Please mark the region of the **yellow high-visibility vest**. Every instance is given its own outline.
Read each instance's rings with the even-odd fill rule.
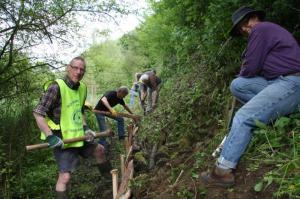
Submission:
[[[61,101],[61,109],[60,124],[55,124],[50,118],[46,117],[46,120],[51,130],[61,130],[63,139],[68,139],[78,137],[84,135],[82,113],[82,108],[84,104],[86,97],[87,88],[85,84],[81,82],[79,88],[76,90],[70,89],[62,79],[55,80],[58,84],[60,89]],[[75,147],[79,147],[83,146],[83,141],[73,143],[69,144],[64,144],[64,148]],[[44,133],[41,134],[41,139],[45,139]]]

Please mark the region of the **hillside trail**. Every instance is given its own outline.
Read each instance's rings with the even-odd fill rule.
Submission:
[[[155,159],[155,169],[136,172],[136,176],[146,174],[148,182],[141,188],[134,190],[134,194],[133,198],[142,199],[179,199],[183,198],[200,199],[252,199],[256,198],[263,199],[268,199],[273,198],[272,194],[276,188],[274,185],[268,186],[263,192],[256,192],[254,189],[255,185],[263,178],[264,174],[273,169],[271,166],[261,164],[259,169],[251,166],[251,162],[243,161],[234,172],[235,172],[236,180],[235,186],[231,188],[225,188],[214,186],[206,186],[200,179],[200,173],[214,165],[216,159],[210,155],[206,156],[200,166],[195,168],[196,154],[202,151],[207,151],[207,147],[211,141],[212,138],[208,136],[198,143],[192,143],[189,147],[185,148],[179,144],[175,145],[169,144],[164,145],[164,152],[169,155],[165,156],[157,155]],[[232,119],[235,113],[241,105],[237,102],[235,98],[231,99],[228,105],[227,124],[227,129],[229,129],[231,124]],[[219,127],[215,126],[211,128],[214,135]]]
[[[72,189],[77,189],[81,194],[74,195],[70,194],[70,198],[75,199],[82,199],[86,198],[95,199],[113,199],[112,182],[113,181],[103,178],[99,172],[96,164],[94,158],[89,159],[84,159],[76,172],[71,182]],[[109,140],[110,144],[109,149],[107,154],[107,158],[111,161],[112,168],[119,168],[120,162],[119,158],[122,151],[122,143],[116,138],[118,137],[114,137]],[[120,183],[120,178],[119,181]]]
[[[195,154],[200,151],[204,151],[209,141],[207,140],[188,149],[183,148],[179,145],[174,146],[170,145],[165,146],[167,153],[171,154],[175,152],[178,155],[168,157],[156,155],[154,168],[150,170],[146,167],[142,168],[136,168],[134,176],[135,177],[145,174],[148,176],[147,181],[143,186],[133,190],[133,194],[132,198],[141,199],[179,199],[183,198],[200,199],[251,199],[255,198],[264,199],[272,198],[272,194],[276,187],[272,186],[267,187],[262,193],[254,191],[254,187],[258,181],[262,179],[265,173],[272,169],[267,165],[261,167],[255,170],[248,170],[251,163],[243,162],[239,166],[235,172],[236,178],[236,184],[234,187],[227,189],[219,187],[208,187],[202,183],[199,177],[201,172],[207,169],[209,165],[213,165],[216,158],[210,157],[202,161],[203,165],[195,170],[191,170],[195,164]],[[77,174],[73,176],[71,187],[77,190],[76,192],[81,194],[75,196],[71,194],[70,198],[75,199],[87,198],[96,199],[109,199],[113,198],[112,186],[111,182],[102,178],[93,159],[86,159],[79,168]],[[124,149],[118,139],[115,137],[110,140],[110,146],[108,156],[114,168],[120,169],[120,154],[124,154]],[[121,180],[119,175],[119,182]]]
[[[248,163],[244,162],[239,166],[235,172],[236,178],[236,184],[231,188],[225,188],[214,186],[208,186],[202,183],[200,179],[200,173],[208,168],[205,166],[193,171],[189,170],[194,166],[194,161],[192,157],[194,152],[193,150],[180,152],[180,149],[178,149],[180,155],[175,158],[170,158],[163,166],[157,166],[149,173],[147,173],[149,182],[145,186],[138,190],[135,190],[133,198],[142,199],[216,199],[270,199],[274,197],[272,195],[276,187],[272,185],[268,187],[262,192],[255,192],[254,187],[262,178],[265,173],[272,169],[269,165],[265,165],[254,171],[248,171]],[[214,161],[213,159],[207,159],[205,164],[212,165]],[[177,169],[176,175],[171,178],[176,168],[183,168],[181,174],[180,169]]]

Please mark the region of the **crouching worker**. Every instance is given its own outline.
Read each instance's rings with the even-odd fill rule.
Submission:
[[[137,79],[140,84],[140,101],[145,113],[147,113],[151,112],[156,108],[158,100],[159,94],[159,85],[161,84],[161,80],[156,74],[155,70],[151,70],[138,75],[137,74]],[[145,103],[146,97],[147,99],[147,103]]]
[[[102,175],[110,176],[110,172],[111,168],[110,164],[106,159],[104,155],[104,147],[93,142],[95,133],[87,127],[83,112],[83,108],[87,93],[86,85],[80,81],[83,77],[86,69],[85,60],[81,57],[74,57],[66,68],[66,76],[62,79],[58,79],[51,83],[41,98],[39,103],[34,110],[33,114],[36,120],[38,126],[42,132],[42,138],[45,138],[49,145],[53,150],[56,161],[58,165],[59,171],[58,179],[56,185],[57,199],[63,199],[67,198],[67,186],[70,182],[71,174],[79,164],[79,156],[85,157],[94,156],[97,162],[100,171]],[[78,137],[86,135],[90,138],[86,141],[82,141],[69,144],[64,144],[62,140],[72,138]]]
[[[235,177],[231,170],[236,168],[238,162],[245,151],[253,135],[253,130],[256,126],[254,121],[259,121],[268,124],[281,116],[290,114],[299,110],[300,100],[300,49],[298,44],[290,32],[278,25],[270,22],[262,22],[265,16],[265,12],[246,7],[242,7],[235,11],[232,16],[233,26],[231,32],[231,36],[238,36],[243,35],[248,37],[248,42],[242,63],[239,77],[233,80],[231,84],[231,91],[236,98],[244,104],[237,112],[233,119],[231,128],[223,147],[222,151],[213,170],[201,173],[201,178],[205,183],[228,187],[234,185],[235,181]]]

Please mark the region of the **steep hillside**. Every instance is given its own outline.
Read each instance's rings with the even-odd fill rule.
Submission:
[[[240,1],[223,1],[219,0],[207,1],[165,1],[151,1],[153,15],[147,17],[141,27],[120,39],[125,50],[137,55],[146,57],[149,62],[144,64],[142,68],[156,68],[163,81],[163,86],[160,93],[159,106],[155,111],[143,119],[139,136],[140,144],[143,148],[142,152],[149,163],[153,161],[153,155],[155,151],[155,166],[149,170],[149,165],[144,165],[139,168],[135,179],[132,183],[136,198],[280,198],[299,198],[299,146],[299,114],[280,118],[272,124],[268,126],[258,123],[252,140],[236,171],[237,185],[231,189],[207,188],[201,184],[199,176],[200,172],[212,167],[216,159],[210,156],[228,131],[228,114],[232,99],[229,90],[230,83],[240,69],[241,63],[240,57],[247,42],[243,39],[232,39],[227,36],[231,26],[231,13],[242,5],[249,4],[253,7],[267,11],[267,21],[273,21],[287,28],[299,42],[299,23],[292,16],[299,19],[299,5],[294,1],[254,1],[250,2]]]
[[[232,188],[227,189],[216,187],[206,187],[201,181],[199,176],[200,172],[212,167],[216,159],[211,155],[223,138],[227,131],[228,113],[230,109],[232,98],[227,95],[228,90],[224,89],[224,97],[218,96],[212,92],[205,92],[204,88],[214,91],[213,84],[202,84],[209,81],[204,73],[200,78],[195,78],[195,70],[190,73],[186,73],[180,81],[176,78],[169,79],[162,89],[159,107],[156,111],[144,117],[138,137],[142,148],[142,153],[147,160],[147,165],[137,163],[136,174],[132,184],[134,191],[134,198],[242,198],[298,198],[300,193],[299,176],[300,161],[299,156],[299,144],[300,117],[299,113],[280,118],[272,124],[268,126],[258,123],[251,143],[235,171],[236,179],[236,185]],[[152,160],[153,150],[156,146],[153,168],[149,169],[149,165]]]

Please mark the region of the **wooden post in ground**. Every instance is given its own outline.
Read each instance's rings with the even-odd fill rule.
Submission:
[[[133,137],[134,137],[138,131],[139,127],[137,126],[135,127],[134,128],[132,133]]]
[[[129,182],[133,177],[134,171],[133,160],[131,160],[127,165],[124,171],[124,175],[120,184],[117,195],[117,199],[129,199],[131,195],[131,191],[129,186]]]
[[[128,163],[132,157],[132,152],[133,148],[134,147],[130,146],[127,153],[125,161],[125,163],[126,167]]]
[[[120,155],[120,159],[121,173],[121,177],[122,179],[124,175],[125,163],[125,155],[123,154]]]
[[[113,199],[116,199],[117,195],[118,187],[118,170],[116,169],[112,169],[114,170],[111,170],[112,177],[112,181],[113,195]]]
[[[133,125],[131,124],[127,126],[128,138],[127,139],[126,148],[126,152],[127,154],[129,150],[132,145],[132,139]]]

